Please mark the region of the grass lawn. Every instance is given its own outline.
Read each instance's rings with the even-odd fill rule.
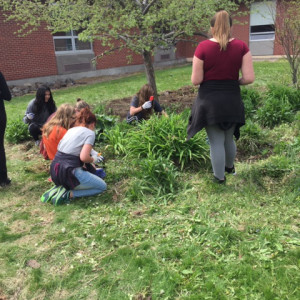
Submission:
[[[228,176],[226,186],[212,184],[209,161],[199,168],[192,166],[178,172],[179,187],[174,197],[162,199],[146,193],[137,200],[128,193],[128,187],[138,182],[130,160],[112,153],[102,144],[98,144],[106,158],[108,191],[102,195],[80,199],[69,205],[55,207],[42,204],[39,199],[43,192],[52,186],[47,180],[49,165],[30,142],[15,145],[6,143],[7,163],[12,185],[0,191],[0,299],[134,299],[138,300],[167,299],[300,299],[300,269],[299,202],[300,198],[299,155],[292,146],[299,135],[300,125],[295,121],[289,124],[283,124],[267,130],[268,139],[273,142],[256,157],[250,155],[236,163],[237,176]],[[111,100],[132,95],[146,82],[144,73],[120,79],[54,91],[54,98],[58,106],[64,102],[73,103],[77,97],[83,98],[95,107]],[[255,62],[256,81],[253,86],[262,92],[270,82],[286,85],[291,81],[286,61],[273,62]],[[190,83],[191,65],[156,71],[158,91],[175,90]],[[12,99],[11,103],[5,103],[9,121],[21,118],[32,95]],[[138,184],[133,191],[139,191]]]

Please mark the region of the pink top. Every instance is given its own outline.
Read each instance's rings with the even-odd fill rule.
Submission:
[[[203,81],[214,80],[239,80],[239,70],[241,69],[243,56],[250,51],[249,50],[248,46],[241,40],[234,39],[227,44],[227,49],[224,51],[220,51],[219,43],[210,40],[206,40],[200,43],[197,47],[194,55],[199,59],[204,61],[204,77]]]

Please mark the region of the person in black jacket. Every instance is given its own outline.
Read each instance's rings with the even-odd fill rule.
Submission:
[[[6,118],[6,113],[3,99],[4,100],[10,101],[11,99],[11,94],[8,87],[5,79],[2,73],[0,71],[0,186],[3,187],[8,185],[12,182],[11,181],[7,176],[6,158],[5,154],[4,143],[4,137],[7,119]]]
[[[56,111],[55,100],[54,102],[50,88],[46,86],[40,86],[37,91],[35,99],[32,99],[28,105],[24,116],[23,121],[25,124],[29,124],[28,129],[30,134],[35,141],[35,143],[38,147],[40,142],[39,137],[42,133],[41,129],[46,122],[50,115]]]
[[[248,47],[244,42],[231,37],[231,33],[232,19],[226,11],[218,11],[211,20],[211,28],[212,38],[199,43],[194,55],[191,80],[194,85],[200,85],[197,98],[194,102],[189,120],[187,131],[188,134],[187,139],[192,138],[196,133],[205,128],[209,139],[211,163],[214,175],[213,181],[220,184],[224,184],[226,180],[225,173],[231,174],[235,174],[234,162],[236,154],[236,146],[234,138],[238,139],[240,134],[239,128],[245,124],[245,113],[240,91],[240,85],[244,85],[252,83],[255,78],[251,54]],[[241,71],[241,76],[239,79],[239,71]]]

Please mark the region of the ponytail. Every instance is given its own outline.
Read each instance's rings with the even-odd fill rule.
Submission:
[[[232,25],[232,20],[228,13],[224,10],[217,12],[213,18],[211,20],[210,25],[211,23],[213,37],[217,40],[220,45],[220,50],[226,51],[227,45],[231,36],[230,30]]]

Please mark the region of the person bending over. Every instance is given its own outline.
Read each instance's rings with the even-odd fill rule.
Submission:
[[[75,106],[68,104],[62,104],[58,109],[54,115],[49,121],[45,123],[42,129],[42,140],[41,144],[43,144],[45,149],[43,153],[47,155],[48,159],[53,160],[57,151],[58,144],[63,137],[69,128],[70,129],[74,124],[76,119],[75,114]]]
[[[67,203],[76,198],[80,197],[91,196],[99,194],[106,190],[107,186],[105,182],[101,178],[82,167],[92,163],[96,164],[102,162],[104,158],[97,153],[97,155],[91,155],[92,147],[95,141],[95,134],[96,116],[87,108],[83,108],[78,116],[74,127],[68,130],[58,145],[58,150],[50,167],[50,171],[52,180],[56,185],[42,195],[41,200],[43,202],[47,202],[51,200],[54,205]]]
[[[39,137],[42,133],[41,129],[48,119],[50,115],[56,111],[55,100],[54,102],[50,88],[46,86],[42,86],[38,88],[36,93],[36,97],[30,101],[27,107],[25,114],[23,118],[23,122],[28,125],[28,129],[30,134],[33,138],[37,147],[40,144]]]
[[[130,110],[127,115],[126,120],[128,124],[138,121],[149,119],[153,111],[163,114],[164,116],[168,116],[160,105],[156,100],[149,100],[153,98],[154,93],[152,87],[148,84],[144,84],[141,88],[137,94],[133,96],[130,106]]]

